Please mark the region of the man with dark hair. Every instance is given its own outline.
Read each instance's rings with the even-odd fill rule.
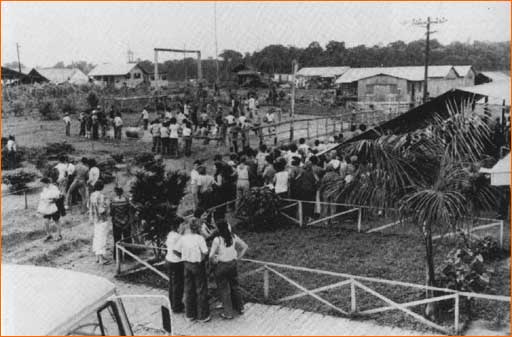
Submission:
[[[88,177],[89,167],[88,168],[89,163],[87,158],[83,157],[79,163],[75,167],[75,176],[73,181],[66,195],[65,202],[66,208],[69,208],[71,201],[71,197],[74,191],[77,189],[81,199],[81,212],[85,214],[88,197],[88,190],[86,185]]]

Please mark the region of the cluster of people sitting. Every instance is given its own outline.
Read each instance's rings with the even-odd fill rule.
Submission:
[[[214,157],[213,175],[207,173],[207,169],[201,160],[195,160],[191,175],[191,184],[195,205],[205,209],[224,204],[234,200],[240,201],[252,186],[266,186],[274,190],[280,197],[300,200],[311,201],[304,205],[303,217],[306,222],[320,215],[325,216],[331,215],[336,208],[322,207],[320,202],[335,202],[329,189],[333,182],[350,183],[353,179],[358,164],[356,156],[348,157],[343,157],[335,150],[329,151],[335,144],[325,144],[317,140],[311,146],[306,143],[305,139],[300,139],[299,144],[293,143],[269,149],[265,144],[260,145],[258,151],[248,148],[237,154],[232,154],[226,161],[220,154]],[[224,213],[227,206],[220,206],[217,211]]]

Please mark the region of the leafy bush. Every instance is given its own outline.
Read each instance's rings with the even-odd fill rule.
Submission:
[[[28,147],[24,148],[26,152],[26,157],[29,162],[35,165],[37,169],[41,170],[45,169],[49,161],[53,161],[58,160],[59,156],[63,155],[67,155],[72,153],[76,150],[72,145],[66,142],[57,142],[55,143],[50,143],[45,146],[41,147]]]
[[[153,153],[149,152],[144,152],[137,154],[133,159],[133,164],[137,166],[144,167],[148,165],[151,165],[155,163],[155,157]]]
[[[60,117],[53,102],[48,100],[44,100],[39,107],[39,111],[41,115],[41,119],[44,120],[58,120]]]
[[[252,230],[267,230],[275,227],[274,225],[280,213],[279,208],[281,201],[279,197],[275,193],[275,192],[267,187],[252,187],[246,195],[243,196],[239,203],[237,214],[248,217],[249,221],[248,223]]]
[[[16,169],[4,173],[2,177],[3,183],[8,185],[11,192],[15,193],[20,192],[25,189],[27,184],[35,180],[38,176],[37,172],[31,170],[23,169]]]
[[[490,261],[495,260],[502,257],[502,253],[499,247],[498,242],[491,237],[487,236],[480,240],[474,241],[472,244],[472,249],[475,254],[479,254],[483,257],[485,261]]]
[[[78,110],[78,106],[72,98],[68,97],[67,97],[60,101],[59,102],[59,110],[63,112],[64,113],[68,113],[73,114],[77,112]]]
[[[139,217],[142,221],[142,231],[151,242],[154,245],[161,247],[165,241],[171,223],[179,223],[184,220],[177,216],[176,212],[179,204],[184,195],[188,178],[185,173],[178,171],[171,171],[165,172],[165,166],[161,160],[156,160],[153,158],[152,164],[146,164],[143,170],[139,170],[136,174],[136,179],[131,189],[133,203],[135,204]],[[156,250],[157,257],[162,257],[161,252]]]
[[[88,105],[89,103],[90,108],[95,108],[98,106],[99,102],[99,98],[96,92],[92,91],[88,94],[86,101],[87,99]]]
[[[116,171],[116,162],[111,158],[106,158],[106,159],[98,161],[97,166],[98,167],[100,171],[101,179],[104,183],[109,183],[115,180],[115,176],[114,172]]]
[[[111,158],[117,163],[119,163],[117,164],[123,163],[124,159],[124,155],[121,153],[113,153],[115,154],[111,154]]]
[[[25,159],[27,157],[25,151],[23,147],[17,147],[16,156],[16,168],[18,168],[22,166],[21,164]],[[8,170],[8,151],[4,150],[4,146],[2,146],[2,170]]]

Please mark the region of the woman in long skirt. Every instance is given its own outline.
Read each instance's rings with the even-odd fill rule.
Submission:
[[[94,191],[90,197],[90,213],[91,219],[94,225],[94,233],[92,245],[92,249],[97,258],[97,262],[106,265],[112,262],[106,258],[106,254],[107,238],[109,226],[108,221],[108,208],[107,201],[102,192],[104,186],[103,182],[99,181],[94,186]]]

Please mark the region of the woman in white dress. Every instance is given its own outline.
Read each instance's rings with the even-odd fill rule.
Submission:
[[[92,249],[96,256],[97,262],[106,265],[112,262],[106,258],[106,249],[109,226],[108,221],[108,201],[102,192],[104,185],[102,181],[97,181],[94,187],[94,191],[90,197],[90,217],[94,227],[94,233],[92,245]]]
[[[61,214],[57,206],[57,201],[61,196],[60,192],[57,186],[51,182],[51,180],[47,177],[45,177],[40,180],[44,185],[40,195],[40,199],[37,210],[38,213],[43,215],[46,234],[45,242],[51,240],[52,236],[50,226],[50,222],[53,220],[55,224],[57,232],[57,236],[55,240],[58,241],[62,240],[61,229],[60,222],[59,221]]]

